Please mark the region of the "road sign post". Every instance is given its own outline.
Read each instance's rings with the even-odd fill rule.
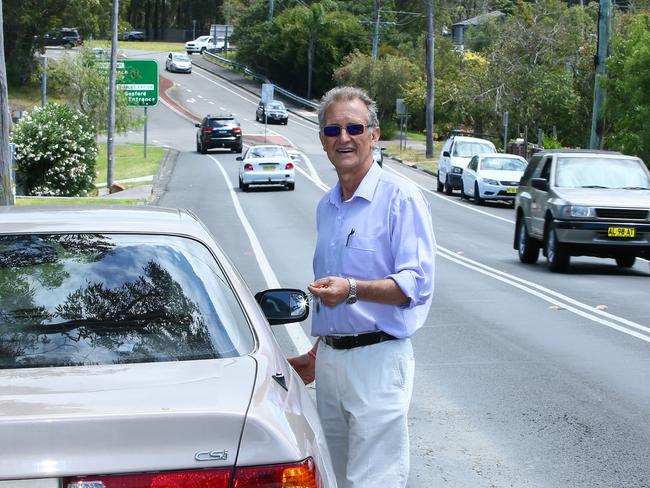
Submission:
[[[274,85],[270,83],[263,83],[262,86],[261,101],[264,107],[264,140],[266,143],[267,139],[266,133],[267,131],[267,120],[268,104],[273,100],[274,94]]]

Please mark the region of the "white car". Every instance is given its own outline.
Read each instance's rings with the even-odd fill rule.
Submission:
[[[514,202],[521,178],[527,166],[527,161],[520,156],[511,154],[494,154],[486,153],[473,157],[462,174],[461,198],[472,198],[477,205],[482,204],[484,200],[498,200]]]
[[[68,206],[0,207],[0,487],[74,488],[307,486],[329,488],[336,486],[324,436],[313,401],[303,383],[283,355],[268,325],[306,320],[309,312],[307,294],[295,289],[266,290],[254,296],[217,243],[200,222],[184,210],[149,207]]]
[[[178,53],[170,52],[166,59],[165,65],[165,69],[170,72],[175,72],[192,73],[192,64],[191,60],[189,56],[183,53]]]
[[[194,53],[198,53],[203,54],[206,50],[213,49],[219,50],[224,48],[224,40],[217,39],[215,43],[214,37],[207,35],[201,36],[194,40],[190,41],[185,44],[185,48],[186,52],[190,55]]]
[[[445,142],[440,155],[439,160],[437,191],[440,192],[444,191],[446,195],[451,195],[453,190],[461,190],[462,175],[464,168],[466,168],[471,158],[476,155],[486,153],[497,153],[496,149],[493,143],[488,140],[479,138],[458,135],[454,135]]]
[[[240,161],[239,176],[239,188],[245,192],[252,186],[282,185],[289,190],[294,190],[295,186],[295,169],[293,161],[283,146],[267,144],[268,145],[258,145],[250,147],[243,157],[235,158]]]

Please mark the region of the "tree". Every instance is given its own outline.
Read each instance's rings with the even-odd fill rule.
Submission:
[[[621,150],[626,153],[637,155],[650,165],[650,93],[647,88],[650,84],[650,16],[644,13],[635,15],[627,19],[620,32],[614,35],[611,47],[611,53],[608,63],[608,78],[606,82],[608,96],[605,107],[606,115],[606,147]]]

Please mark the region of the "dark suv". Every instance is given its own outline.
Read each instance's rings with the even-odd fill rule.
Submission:
[[[289,115],[286,108],[282,102],[274,100],[268,103],[268,110],[264,103],[260,101],[256,111],[256,121],[271,123],[273,122],[287,125]]]
[[[515,203],[516,226],[513,244],[522,263],[536,263],[541,247],[551,271],[560,272],[568,268],[571,256],[585,255],[615,259],[619,267],[632,267],[637,257],[650,258],[650,173],[641,159],[616,152],[588,150],[560,150],[543,151],[533,155],[520,182]]]
[[[196,146],[197,152],[204,154],[210,149],[217,148],[228,148],[233,152],[242,153],[242,132],[239,122],[235,120],[232,114],[221,113],[221,114],[206,115],[200,124],[194,124],[198,128],[196,139]]]
[[[67,49],[77,46],[82,45],[82,39],[77,29],[75,28],[62,28],[60,30],[46,33],[43,37],[45,47],[46,46],[62,46]]]

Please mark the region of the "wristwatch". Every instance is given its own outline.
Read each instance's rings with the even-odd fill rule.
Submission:
[[[353,278],[347,278],[350,288],[349,293],[345,301],[345,303],[349,305],[353,304],[357,302],[357,283],[355,279]]]

